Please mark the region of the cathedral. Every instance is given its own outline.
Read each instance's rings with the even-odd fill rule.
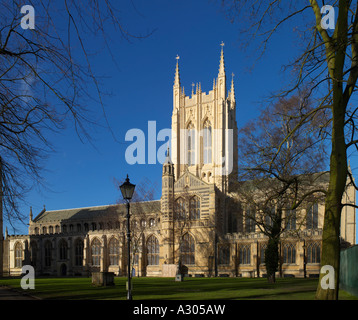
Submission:
[[[190,96],[186,95],[180,81],[179,62],[177,57],[174,79],[171,146],[163,163],[161,199],[154,201],[131,202],[131,263],[134,276],[161,277],[175,276],[178,264],[184,275],[191,277],[264,277],[266,273],[264,257],[268,239],[253,222],[237,207],[230,205],[231,200],[236,197],[230,185],[237,172],[238,154],[235,89],[233,76],[228,85],[225,66],[223,45],[221,49],[218,73],[213,82],[212,90],[207,93],[202,91],[200,83],[194,86]],[[0,238],[3,261],[0,272],[4,276],[19,276],[23,265],[33,265],[36,275],[53,276],[89,276],[94,272],[110,272],[118,276],[126,276],[128,268],[126,204],[111,205],[48,211],[44,209],[35,216],[30,208],[29,219],[29,230],[27,235],[11,235],[7,232]],[[298,224],[292,218],[289,227],[297,232],[282,235],[279,247],[280,260],[279,275],[289,277],[318,276],[320,268],[324,206],[324,201],[319,201],[299,210],[297,216],[306,216],[307,222]],[[356,244],[355,209],[346,205],[342,211],[341,226],[341,241],[348,245]],[[355,188],[348,184],[342,203],[355,204]],[[329,174],[323,173],[317,183],[328,187]]]

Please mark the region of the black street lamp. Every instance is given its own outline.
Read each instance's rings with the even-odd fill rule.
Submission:
[[[130,201],[132,198],[134,192],[135,186],[129,182],[128,174],[126,180],[120,187],[120,189],[124,200],[126,201],[127,205],[127,234],[128,256],[128,285],[127,300],[132,300],[131,283],[131,274],[130,253],[130,205]]]

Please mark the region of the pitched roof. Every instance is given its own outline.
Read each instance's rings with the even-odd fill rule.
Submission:
[[[74,220],[72,221],[86,220],[110,219],[119,215],[124,215],[126,212],[126,204],[120,204],[118,205],[110,205],[90,207],[68,209],[47,211],[44,209],[38,216],[33,219],[33,222],[37,223],[41,223],[53,221]],[[154,201],[140,202],[135,202],[131,203],[131,213],[135,215],[141,212],[147,213],[151,213],[160,211],[160,203],[159,199]]]

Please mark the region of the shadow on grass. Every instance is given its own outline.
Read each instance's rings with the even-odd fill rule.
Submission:
[[[172,278],[133,278],[133,300],[270,300],[274,299],[281,300],[313,300],[319,279],[279,278],[275,284],[271,284],[264,278],[187,278],[182,282],[177,282]],[[37,277],[35,284],[35,289],[31,294],[46,300],[126,300],[126,278],[115,278],[115,286],[105,287],[94,287],[91,283],[91,278],[76,277],[70,278],[45,278]],[[18,279],[0,279],[0,285],[8,285],[21,290],[19,277]]]

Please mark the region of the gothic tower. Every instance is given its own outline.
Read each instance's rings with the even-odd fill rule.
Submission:
[[[161,214],[162,213],[161,219],[163,232],[163,256],[166,262],[170,264],[174,263],[174,252],[173,254],[174,246],[173,217],[174,211],[174,184],[175,180],[174,171],[174,167],[173,163],[170,158],[169,149],[168,147],[165,163],[163,163],[162,182]]]
[[[191,97],[185,95],[184,88],[181,87],[179,69],[179,56],[177,60],[173,90],[172,136],[171,146],[176,179],[179,179],[187,170],[205,182],[215,184],[217,188],[226,194],[229,187],[229,176],[237,172],[237,139],[236,106],[234,83],[232,78],[229,94],[227,90],[224,54],[224,44],[222,44],[218,75],[213,84],[213,89],[208,93],[202,92],[200,83],[196,84],[196,91],[193,86]]]

